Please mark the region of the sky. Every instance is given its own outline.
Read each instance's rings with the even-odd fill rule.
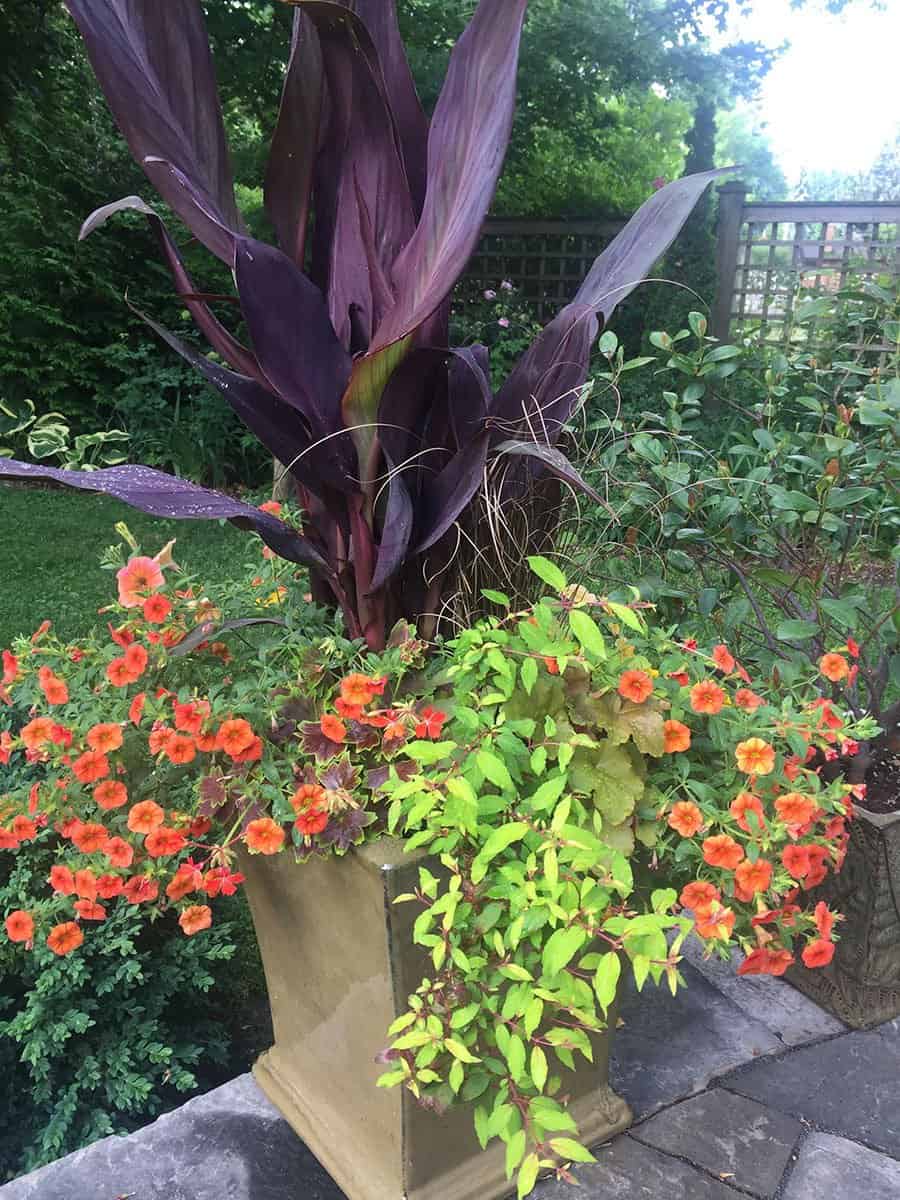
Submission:
[[[788,180],[795,183],[802,170],[836,170],[849,173],[867,169],[900,123],[900,0],[882,0],[882,10],[873,9],[870,0],[848,0],[847,10],[839,15],[828,14],[821,0],[808,0],[805,9],[793,10],[789,0],[750,0],[750,14],[731,19],[725,41],[754,40],[772,46],[788,41],[790,46],[763,82],[759,104],[755,108]]]

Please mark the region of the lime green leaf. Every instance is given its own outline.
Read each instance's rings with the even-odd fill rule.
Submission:
[[[404,754],[418,763],[429,765],[440,761],[448,757],[456,748],[456,743],[451,741],[434,742],[426,741],[413,741],[404,747]]]
[[[484,1106],[480,1105],[476,1107],[474,1114],[474,1123],[477,1136],[482,1149],[486,1148],[489,1140],[488,1129],[489,1114]]]
[[[520,1129],[510,1137],[507,1143],[505,1162],[507,1179],[510,1179],[524,1157],[526,1146],[526,1132]]]
[[[527,802],[534,811],[541,812],[547,810],[559,799],[566,787],[567,779],[565,775],[558,775],[547,780],[539,786],[537,790],[529,797]]]
[[[530,656],[525,658],[521,665],[520,672],[521,681],[526,693],[530,696],[532,692],[538,676],[538,668],[536,659]]]
[[[458,1093],[464,1081],[464,1069],[462,1063],[457,1059],[451,1067],[448,1076],[448,1082],[454,1094]]]
[[[531,1053],[530,1064],[530,1073],[533,1082],[538,1091],[542,1091],[546,1082],[548,1074],[548,1066],[546,1056],[544,1052],[540,1046],[534,1046]]]
[[[529,556],[527,561],[532,571],[546,584],[557,592],[562,592],[568,584],[566,578],[558,567],[544,556]]]
[[[493,603],[508,609],[511,603],[509,597],[504,593],[490,589],[482,589],[482,595]]]
[[[644,621],[637,613],[627,606],[616,603],[609,602],[609,607],[612,613],[622,624],[638,633],[642,633],[646,631],[646,626]]]
[[[600,1004],[605,1014],[615,998],[621,971],[621,962],[619,956],[614,952],[609,952],[603,956],[594,976],[594,989]]]
[[[490,751],[482,750],[477,752],[476,757],[477,765],[489,781],[504,790],[511,791],[515,790],[515,786],[509,773],[502,759]]]
[[[589,654],[598,659],[605,659],[607,655],[605,641],[601,632],[595,621],[585,612],[579,609],[573,609],[569,615],[569,622],[572,632],[582,646]]]
[[[526,1157],[519,1170],[517,1181],[517,1200],[522,1200],[532,1192],[538,1176],[540,1163],[537,1153],[531,1153]]]
[[[466,1046],[462,1043],[454,1039],[444,1039],[444,1046],[455,1058],[464,1063],[477,1063],[482,1060],[473,1056]]]
[[[592,1163],[597,1161],[590,1151],[574,1140],[567,1138],[555,1138],[550,1141],[551,1148],[564,1160],[577,1162]]]
[[[505,1053],[505,1057],[511,1074],[514,1079],[518,1079],[524,1070],[526,1058],[526,1051],[522,1039],[516,1033],[510,1037]]]
[[[493,858],[509,846],[523,838],[529,831],[529,826],[523,822],[513,822],[500,827],[492,833],[473,862],[471,872],[472,883],[479,883],[485,876],[489,865]]]
[[[463,1028],[473,1020],[478,1014],[480,1010],[480,1003],[473,1003],[455,1011],[451,1016],[450,1023],[452,1029],[459,1029]]]
[[[557,929],[547,941],[544,947],[542,957],[542,964],[544,972],[551,976],[555,975],[565,967],[582,947],[588,937],[584,930],[576,927]]]

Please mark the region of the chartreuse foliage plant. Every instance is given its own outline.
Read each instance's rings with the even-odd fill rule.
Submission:
[[[253,577],[218,594],[176,567],[171,546],[150,558],[122,531],[125,541],[105,555],[118,583],[105,628],[76,643],[63,643],[45,624],[4,652],[1,697],[28,716],[21,729],[0,734],[0,764],[40,768],[38,779],[14,777],[0,799],[0,848],[24,861],[52,850],[47,885],[3,914],[11,942],[68,960],[124,914],[166,919],[191,939],[211,927],[216,897],[233,894],[243,881],[238,852],[329,856],[391,831],[423,857],[417,891],[402,900],[420,907],[412,935],[423,950],[423,981],[387,1037],[385,1086],[403,1084],[431,1108],[470,1099],[480,1139],[502,1138],[522,1196],[545,1168],[568,1178],[570,1163],[589,1159],[566,1110],[564,1076],[603,1030],[625,965],[637,979],[677,987],[682,939],[693,926],[712,951],[739,945],[746,955],[741,971],[780,974],[799,954],[810,967],[831,959],[836,914],[804,903],[804,893],[842,861],[853,790],[818,776],[816,752],[851,748],[872,723],[849,724],[837,704],[764,699],[723,644],[708,654],[650,621],[653,612],[635,596],[621,604],[572,586],[549,559],[531,559],[544,598],[518,610],[498,591],[484,597],[497,613],[431,648],[401,621],[380,655],[343,636],[334,617],[308,604],[306,578],[267,549]],[[650,888],[635,888],[634,862],[651,872]],[[281,511],[286,529],[298,518]]]
[[[312,569],[315,595],[341,610],[349,635],[380,651],[397,619],[420,620],[426,633],[466,576],[466,563],[485,557],[484,504],[529,516],[564,484],[597,497],[557,446],[581,400],[597,330],[665,252],[715,172],[679,180],[655,192],[595,263],[573,300],[518,357],[498,391],[492,388],[487,349],[448,345],[449,298],[475,247],[496,187],[513,120],[518,50],[528,0],[481,0],[455,48],[430,123],[419,102],[401,42],[393,0],[293,0],[295,20],[282,102],[265,176],[265,203],[279,247],[249,237],[236,197],[201,0],[67,0],[106,98],[132,153],[167,206],[233,275],[235,295],[206,291],[193,280],[162,214],[136,195],[113,201],[87,217],[83,237],[124,209],[145,215],[181,299],[217,357],[206,357],[148,318],[155,333],[210,381],[291,478],[305,512],[301,528],[290,528],[270,514],[143,466],[120,466],[85,474],[14,461],[0,463],[0,476],[42,478],[111,495],[154,515],[230,520],[259,532],[278,555]],[[233,314],[236,301],[249,346],[215,312]]]

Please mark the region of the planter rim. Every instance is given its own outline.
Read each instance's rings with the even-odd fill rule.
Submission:
[[[861,817],[867,820],[878,828],[885,828],[895,824],[900,823],[900,810],[892,813],[879,813],[868,810],[863,806],[858,803],[854,805],[854,814],[851,821]]]

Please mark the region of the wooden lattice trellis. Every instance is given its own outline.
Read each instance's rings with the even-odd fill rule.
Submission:
[[[795,335],[798,306],[804,299],[838,291],[852,281],[867,279],[893,284],[900,280],[900,202],[854,202],[832,203],[786,202],[746,203],[744,184],[729,184],[720,189],[718,257],[719,286],[713,325],[714,334],[724,339],[757,329],[768,342],[785,343]],[[805,339],[814,341],[814,328],[804,328]]]
[[[535,309],[542,322],[551,319],[564,304],[571,300],[597,256],[624,225],[625,221],[550,221],[493,219],[486,223],[479,246],[467,269],[466,279],[482,289],[496,289],[503,280],[511,281]]]

